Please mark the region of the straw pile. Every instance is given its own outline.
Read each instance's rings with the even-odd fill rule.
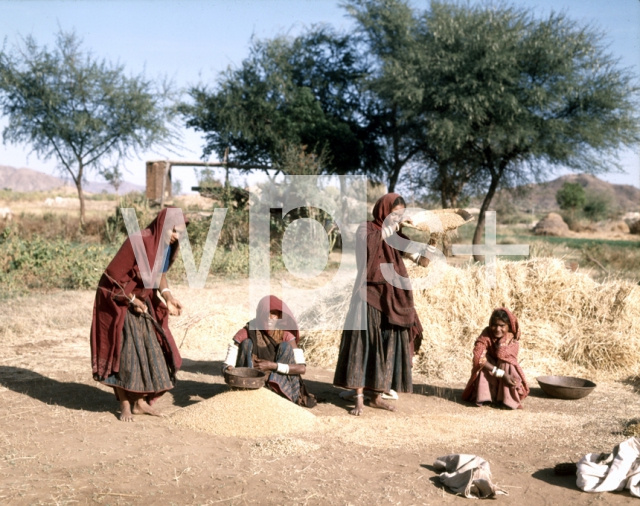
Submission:
[[[256,438],[311,431],[316,427],[316,418],[313,414],[265,388],[253,390],[225,392],[176,412],[168,419],[172,424],[219,436]]]
[[[549,213],[548,215],[537,223],[533,230],[536,235],[555,236],[565,236],[569,235],[570,231],[568,226],[560,215],[556,213]]]
[[[493,309],[502,305],[512,309],[519,319],[522,331],[520,362],[529,374],[558,374],[579,375],[586,374],[590,377],[606,379],[623,378],[640,373],[640,287],[627,282],[612,280],[599,284],[586,274],[568,270],[561,259],[537,258],[526,262],[497,262],[496,289],[488,289],[485,279],[485,267],[474,265],[463,268],[452,267],[444,263],[439,264],[441,279],[434,287],[419,286],[429,274],[434,274],[433,266],[425,269],[412,265],[407,268],[413,281],[415,304],[424,329],[423,345],[414,363],[416,372],[447,381],[465,381],[470,372],[472,350],[476,338],[486,325]],[[343,322],[351,293],[344,290],[321,302],[318,307],[300,316],[302,328],[320,327],[336,328],[336,318]],[[324,367],[335,367],[341,331],[307,332],[302,338],[308,361]]]
[[[454,231],[461,226],[473,220],[473,216],[467,211],[463,209],[441,209],[443,210],[422,211],[411,216],[413,225],[405,223],[402,225],[408,228],[414,228],[423,232],[430,233],[433,237],[437,238],[448,232]]]

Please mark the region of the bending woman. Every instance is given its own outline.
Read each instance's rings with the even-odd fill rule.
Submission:
[[[473,365],[471,377],[462,395],[463,400],[474,402],[478,405],[485,403],[501,403],[512,409],[522,409],[521,401],[527,397],[530,391],[523,371],[518,362],[520,331],[516,317],[507,308],[499,308],[494,310],[490,318],[489,326],[485,328],[475,342],[473,354]]]
[[[381,264],[392,264],[397,276],[408,277],[402,257],[407,255],[389,245],[384,239],[396,233],[401,237],[408,240],[399,230],[406,206],[404,199],[396,193],[389,193],[378,200],[373,209],[374,221],[362,224],[356,232],[356,252],[358,273],[343,334],[333,384],[338,387],[356,390],[355,407],[350,413],[357,416],[363,413],[365,388],[373,394],[370,406],[395,411],[394,407],[382,400],[381,396],[393,389],[397,392],[412,392],[412,357],[419,349],[422,338],[422,327],[415,309],[410,283],[405,282],[402,289],[386,281],[381,270]],[[430,263],[426,257],[415,254],[410,258],[425,268]],[[390,225],[385,226],[385,219],[389,216]],[[350,330],[356,328],[365,330]]]
[[[297,345],[299,338],[298,324],[288,306],[276,296],[265,296],[258,304],[255,319],[237,332],[229,346],[228,353],[222,369],[244,367],[254,368],[269,374],[266,386],[283,397],[299,405],[311,408],[316,405],[315,397],[307,391],[301,377],[306,371],[304,353]]]
[[[164,265],[158,290],[145,288],[130,240],[126,240],[106,269],[99,282],[94,303],[91,337],[93,379],[113,388],[121,408],[120,421],[133,421],[133,414],[162,415],[151,406],[161,395],[175,386],[175,375],[181,364],[181,357],[168,326],[168,315],[179,315],[182,309],[180,302],[173,297],[167,283],[166,273],[174,262],[179,246],[178,237],[185,230],[167,230],[168,237],[161,238],[167,209],[163,209],[148,227],[141,232],[142,241],[152,269],[159,246],[164,243]],[[166,302],[161,301],[159,294]]]

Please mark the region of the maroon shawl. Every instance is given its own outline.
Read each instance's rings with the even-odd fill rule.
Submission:
[[[176,372],[181,366],[182,360],[168,325],[168,307],[157,297],[153,297],[153,289],[145,289],[130,240],[128,237],[107,267],[99,282],[94,303],[91,337],[92,370],[94,379],[101,381],[110,375],[119,371],[120,353],[122,342],[122,332],[131,294],[145,303],[149,301],[151,305],[150,316],[154,318],[164,331],[164,337],[157,331],[157,336],[169,365]],[[141,235],[151,269],[162,239],[161,234],[166,215],[167,209],[163,209],[147,228],[141,231]],[[179,243],[171,249],[170,265],[174,263],[179,247]]]
[[[298,324],[293,314],[286,304],[273,294],[262,298],[258,304],[256,311],[256,316],[253,322],[251,322],[256,329],[266,331],[268,328],[269,313],[272,311],[280,311],[282,314],[282,319],[278,325],[278,329],[287,330],[295,336],[296,346],[300,338]]]
[[[396,274],[408,279],[408,274],[402,256],[402,252],[386,243],[382,238],[382,229],[385,218],[391,213],[394,201],[400,196],[395,193],[388,193],[378,200],[373,209],[374,222],[366,222],[359,227],[356,236],[356,252],[358,268],[358,276],[354,291],[358,292],[363,300],[386,315],[390,323],[409,329],[412,352],[417,353],[421,345],[423,329],[414,306],[413,296],[410,284],[405,283],[406,289],[396,287],[386,281],[381,271],[380,265],[384,263],[393,264]],[[401,233],[396,232],[401,238],[410,239]]]
[[[511,364],[517,371],[522,381],[520,396],[521,400],[528,396],[530,390],[526,382],[524,372],[518,362],[519,342],[521,335],[518,320],[508,308],[498,308],[493,311],[488,325],[482,332],[475,342],[473,354],[473,366],[471,376],[467,385],[462,395],[462,400],[469,400],[473,394],[474,384],[480,372],[487,361],[487,355],[492,359],[494,363],[503,362]],[[491,322],[495,313],[501,310],[507,313],[509,319],[510,331],[513,335],[512,342],[505,346],[497,346],[498,340],[494,337],[490,328]]]

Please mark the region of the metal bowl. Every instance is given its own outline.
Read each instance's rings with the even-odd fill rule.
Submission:
[[[228,369],[223,372],[225,383],[234,388],[252,389],[256,389],[260,388],[264,385],[267,378],[267,374],[256,369],[243,367],[235,367],[237,368]]]
[[[550,396],[562,399],[579,399],[587,396],[595,389],[596,384],[588,380],[580,378],[564,376],[541,376],[536,378],[542,390]]]

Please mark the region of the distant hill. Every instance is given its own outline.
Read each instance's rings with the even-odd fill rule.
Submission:
[[[17,192],[50,191],[65,186],[74,186],[60,178],[43,173],[32,169],[24,168],[17,169],[13,167],[0,165],[0,189],[7,188]],[[84,190],[89,193],[116,193],[112,186],[105,182],[86,181],[83,186]],[[134,191],[144,191],[145,187],[124,181],[118,190],[118,194],[125,194]]]
[[[589,174],[569,174],[545,183],[525,185],[517,188],[516,192],[510,191],[512,200],[517,207],[524,211],[530,212],[532,209],[536,212],[557,211],[559,207],[556,201],[556,192],[562,187],[565,182],[580,184],[586,192],[605,196],[609,198],[613,206],[625,212],[630,211],[640,211],[640,189],[630,185],[622,185],[609,183]]]

